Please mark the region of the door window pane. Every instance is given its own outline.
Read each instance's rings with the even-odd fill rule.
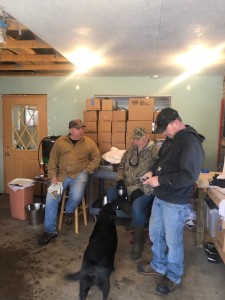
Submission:
[[[37,151],[38,149],[38,110],[36,106],[16,105],[12,105],[12,136],[13,142],[12,140],[13,149],[24,150],[33,150]]]

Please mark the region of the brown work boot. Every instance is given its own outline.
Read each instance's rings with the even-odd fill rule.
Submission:
[[[161,280],[160,284],[159,282],[156,288],[156,292],[161,295],[166,295],[170,294],[177,288],[178,284],[170,280],[169,278],[165,277]]]
[[[144,244],[144,228],[142,227],[134,227],[134,242],[132,250],[130,254],[130,258],[133,260],[135,260],[141,257],[142,255]]]
[[[140,262],[137,267],[137,271],[145,275],[152,275],[165,276],[165,275],[158,272],[153,269],[149,263]]]
[[[65,213],[64,223],[68,225],[69,225],[73,224],[74,220],[74,213]]]

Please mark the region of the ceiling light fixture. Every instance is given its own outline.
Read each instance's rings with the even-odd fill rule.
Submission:
[[[5,19],[4,13],[0,8],[0,48],[2,48],[6,47],[6,30],[8,26],[4,21]]]
[[[152,78],[155,79],[159,79],[161,77],[158,75],[153,75]]]
[[[68,60],[75,64],[76,68],[76,73],[79,74],[83,74],[87,73],[90,69],[96,66],[99,66],[103,64],[103,59],[100,55],[99,53],[89,50],[91,49],[85,48],[80,48],[75,51],[75,52],[67,54],[66,56]]]

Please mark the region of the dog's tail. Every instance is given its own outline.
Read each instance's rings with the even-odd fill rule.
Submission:
[[[72,281],[76,281],[80,280],[80,270],[79,272],[68,274],[64,277],[65,280]]]

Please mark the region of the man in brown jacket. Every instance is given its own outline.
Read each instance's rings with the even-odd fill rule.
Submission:
[[[48,165],[48,176],[51,180],[51,184],[53,188],[61,182],[64,190],[68,187],[70,188],[69,197],[65,207],[65,223],[69,225],[73,223],[74,217],[74,211],[81,202],[88,179],[89,174],[92,174],[98,167],[100,163],[100,153],[95,142],[91,139],[84,136],[84,126],[80,119],[70,121],[69,126],[69,135],[59,137],[55,142],[50,154]],[[50,242],[50,240],[57,237],[57,228],[56,230],[58,207],[61,201],[61,193],[58,194],[58,198],[53,191],[53,193],[48,192],[46,197],[45,214],[45,232],[39,239],[39,244],[44,245]]]

